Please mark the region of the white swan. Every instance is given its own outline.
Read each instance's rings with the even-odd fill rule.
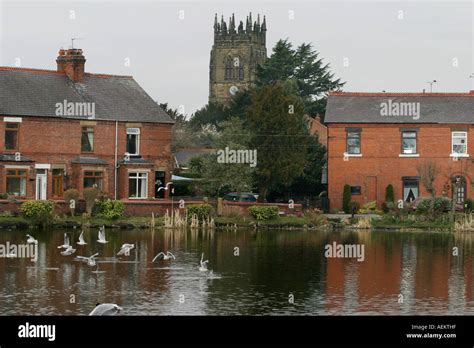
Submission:
[[[61,255],[66,256],[67,256],[71,255],[75,253],[76,249],[73,249],[72,246],[69,246],[69,247],[65,249],[65,250],[61,252]]]
[[[68,233],[64,233],[64,244],[57,247],[58,249],[60,248],[69,249],[67,248],[71,247],[68,235],[66,234]]]
[[[105,230],[105,226],[101,226],[99,230],[98,239],[97,241],[102,244],[105,244],[109,242],[107,240],[106,242]]]
[[[204,271],[208,271],[208,266],[209,260],[207,260],[203,261],[204,255],[204,253],[202,253],[199,269],[199,271],[206,272]]]
[[[38,242],[35,238],[28,234],[26,235],[27,239],[27,244],[38,244]]]
[[[85,245],[87,244],[84,239],[83,233],[85,232],[82,230],[80,235],[79,237],[79,241],[76,243],[79,245]]]
[[[158,253],[154,258],[152,261],[153,262],[155,262],[156,259],[161,260],[168,260],[172,258],[175,260],[176,259],[174,255],[169,251],[165,252],[167,253],[162,252]]]
[[[92,267],[96,265],[96,262],[95,257],[99,255],[99,253],[97,253],[89,257],[79,256],[77,256],[77,259],[86,261],[88,266],[90,266]]]
[[[89,315],[90,316],[106,316],[117,315],[120,311],[124,310],[116,304],[106,303],[102,304],[98,303],[94,309]]]
[[[130,244],[127,243],[123,244],[120,250],[117,254],[117,256],[123,255],[128,256],[130,255],[130,250],[134,249],[134,244]]]

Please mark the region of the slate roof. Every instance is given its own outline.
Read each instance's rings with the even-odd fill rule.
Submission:
[[[5,162],[20,162],[18,163],[25,162],[32,162],[34,161],[30,158],[22,155],[20,155],[20,160],[18,161],[15,160],[16,155],[14,154],[0,154],[0,161]]]
[[[71,162],[74,164],[81,164],[100,165],[107,165],[107,161],[104,160],[97,157],[89,157],[77,156],[79,157],[75,157]]]
[[[474,124],[474,91],[468,93],[368,93],[334,92],[329,94],[325,118],[325,123],[411,123],[417,124],[424,123],[469,124]],[[419,103],[420,109],[419,119],[409,116],[381,116],[381,103],[387,103],[390,99],[392,103]]]
[[[64,73],[48,70],[13,68],[0,67],[0,116],[33,116],[56,117],[56,103],[61,103],[65,100],[72,103],[95,102],[95,119],[100,120],[143,122],[174,123],[170,116],[148,95],[132,77],[94,74],[86,73],[83,83],[74,83]],[[86,119],[87,117],[74,116],[73,118]]]

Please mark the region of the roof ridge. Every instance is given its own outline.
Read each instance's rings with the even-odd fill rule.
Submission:
[[[0,71],[15,71],[22,72],[37,73],[50,74],[61,75],[65,75],[65,72],[61,72],[54,70],[45,69],[31,68],[16,67],[0,66]],[[91,73],[85,72],[85,76],[91,77],[106,78],[122,78],[133,79],[133,76],[127,75],[119,75],[107,74],[95,73]]]
[[[422,96],[426,97],[433,96],[470,96],[474,97],[474,93],[472,92],[424,92],[426,93],[420,92],[339,92],[329,92],[329,96],[372,96],[376,97],[385,96]]]

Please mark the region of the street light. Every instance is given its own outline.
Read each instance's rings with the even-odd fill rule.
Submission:
[[[430,93],[432,93],[432,88],[433,84],[439,82],[436,80],[432,80],[434,81],[429,81],[426,83],[430,84]]]

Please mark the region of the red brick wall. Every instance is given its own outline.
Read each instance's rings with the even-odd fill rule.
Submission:
[[[37,163],[48,164],[66,164],[66,171],[70,178],[69,186],[77,189],[82,193],[83,183],[82,173],[86,167],[92,169],[105,168],[104,190],[113,196],[114,190],[114,167],[115,121],[96,121],[94,128],[94,153],[81,153],[81,131],[83,126],[79,120],[36,117],[23,117],[20,126],[18,151],[23,155],[32,159]],[[141,130],[140,139],[140,155],[145,159],[153,163],[153,167],[147,167],[152,169],[149,178],[149,197],[154,197],[154,170],[164,170],[166,174],[166,181],[170,180],[170,172],[172,168],[171,153],[171,125],[148,123],[143,122],[139,124]],[[79,155],[98,157],[107,161],[107,166],[72,165],[71,160]],[[127,122],[119,122],[118,129],[118,158],[122,159],[126,149],[126,134]],[[29,177],[34,178],[34,163],[2,162],[0,166],[0,193],[4,193],[6,189],[4,174],[4,165],[31,165]],[[0,120],[0,144],[2,153],[14,153],[17,151],[5,151],[4,146],[4,125],[3,116]],[[35,192],[35,181],[28,181],[28,188],[27,192],[28,198],[34,198]],[[52,197],[52,172],[51,169],[48,173],[48,198]],[[126,198],[124,190],[119,188],[119,198]],[[134,122],[130,127],[137,127]],[[119,182],[126,181],[123,177]]]
[[[319,143],[327,147],[327,128],[323,123],[322,125],[321,120],[319,116],[317,116],[313,119],[312,117],[310,120],[310,134],[313,135],[318,135],[318,139]]]
[[[416,166],[427,161],[435,162],[440,171],[434,183],[437,195],[441,196],[446,183],[451,187],[451,177],[455,175],[463,175],[466,179],[466,197],[473,198],[474,188],[474,162],[474,130],[472,126],[464,125],[382,124],[329,124],[328,129],[328,191],[331,208],[342,209],[343,185],[361,186],[361,195],[353,195],[352,200],[362,204],[376,199],[379,206],[384,202],[386,185],[393,184],[396,201],[403,198],[402,176],[419,176]],[[451,134],[452,128],[463,128],[468,129],[468,153],[472,156],[468,158],[460,158],[457,162],[450,157],[451,151]],[[401,133],[400,128],[418,128],[417,151],[420,157],[399,157],[401,150]],[[350,157],[344,162],[344,152],[346,152],[346,127],[353,128],[362,128],[361,139],[361,149],[362,157]],[[421,182],[419,186],[421,197],[429,196]],[[443,192],[451,198],[452,192]]]

